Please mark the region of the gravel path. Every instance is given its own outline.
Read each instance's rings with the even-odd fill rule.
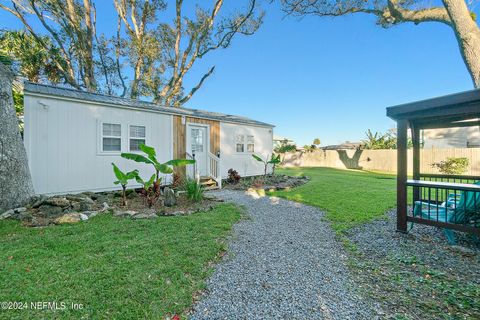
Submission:
[[[347,258],[341,243],[337,241],[328,224],[322,220],[323,213],[315,208],[277,198],[257,198],[244,192],[223,190],[213,193],[214,196],[245,206],[250,217],[235,225],[233,235],[229,245],[229,253],[222,262],[218,264],[214,273],[207,283],[206,294],[195,306],[191,319],[374,319],[377,314],[374,304],[357,296],[346,265]]]

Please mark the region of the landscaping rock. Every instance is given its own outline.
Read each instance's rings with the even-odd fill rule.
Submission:
[[[9,210],[5,212],[0,215],[0,220],[6,219],[9,218],[14,214],[14,210],[12,209]]]
[[[138,213],[138,212],[131,210],[128,210],[124,211],[115,211],[113,215],[117,217],[132,217]]]
[[[173,190],[167,187],[164,190],[164,194],[165,198],[164,203],[165,206],[170,207],[175,206],[177,203],[177,199]]]
[[[66,198],[52,197],[54,198],[49,198],[44,201],[45,204],[58,207],[65,208],[70,206],[70,200],[69,202]]]
[[[91,211],[93,207],[94,203],[91,199],[87,198],[91,201],[81,201],[79,204],[80,210],[78,211]]]
[[[102,207],[101,212],[104,212],[110,209],[110,207],[107,202],[103,202],[103,209]]]
[[[83,195],[92,199],[95,200],[95,199],[97,195],[96,193],[92,192],[84,192],[80,194]]]
[[[149,219],[156,218],[158,217],[154,209],[148,209],[144,211],[133,216],[134,219]]]
[[[59,217],[54,220],[54,223],[59,224],[64,224],[77,223],[81,221],[81,214],[77,213],[69,213]]]
[[[33,208],[37,208],[44,204],[45,200],[47,200],[47,197],[43,195],[38,195],[33,197],[32,196],[31,203],[31,207]]]
[[[81,213],[80,214],[80,219],[81,221],[85,221],[89,219],[89,216],[85,215],[87,214]]]
[[[30,222],[26,224],[31,227],[41,227],[48,226],[51,222],[51,220],[46,218],[33,216]]]
[[[86,217],[91,218],[99,214],[99,211],[86,211],[82,212],[82,214],[88,216]]]
[[[11,218],[22,221],[29,220],[33,219],[32,218],[32,214],[29,211],[25,210],[21,211],[15,212],[14,213]]]
[[[27,211],[27,208],[25,207],[21,207],[13,209],[15,213],[21,213]]]
[[[44,204],[39,207],[39,211],[37,214],[38,216],[47,218],[50,217],[55,217],[61,215],[63,210],[62,209],[62,208],[58,206],[54,206],[46,204]]]
[[[88,201],[92,203],[94,203],[94,201],[90,198],[87,196],[83,194],[78,194],[80,195],[67,195],[65,198],[70,201],[80,202],[83,201]]]

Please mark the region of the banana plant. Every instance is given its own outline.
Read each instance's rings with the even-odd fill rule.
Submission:
[[[155,170],[155,175],[157,182],[159,179],[159,173],[170,174],[174,172],[172,167],[179,166],[184,166],[190,164],[194,164],[196,160],[180,159],[176,159],[168,161],[164,163],[159,162],[156,157],[156,152],[154,148],[143,144],[139,146],[140,149],[145,155],[134,153],[122,153],[120,157],[138,162],[143,163],[149,164],[153,166]]]
[[[135,179],[138,183],[142,185],[143,188],[142,193],[145,197],[147,203],[149,207],[152,207],[160,195],[160,190],[155,186],[160,184],[158,179],[156,179],[156,174],[152,174],[152,176],[147,180],[143,180],[137,173],[135,177]]]
[[[273,172],[274,174],[275,166],[281,162],[280,157],[280,155],[276,156],[273,153],[270,159],[268,159],[268,156],[266,159],[262,159],[262,158],[254,154],[252,154],[252,157],[256,160],[263,163],[264,165],[264,181],[265,181],[267,174],[268,165],[271,164],[273,165]]]
[[[120,184],[122,187],[122,206],[126,206],[127,205],[126,194],[126,187],[128,183],[129,180],[135,179],[138,174],[138,170],[134,170],[126,173],[122,172],[114,163],[110,163],[112,164],[114,173],[117,179],[118,180],[113,183],[119,185]]]

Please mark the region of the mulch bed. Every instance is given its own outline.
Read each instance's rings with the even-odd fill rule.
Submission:
[[[308,182],[309,178],[305,176],[301,176],[297,177],[277,174],[273,175],[268,175],[264,178],[263,176],[246,177],[242,177],[238,183],[234,183],[226,179],[223,184],[223,188],[231,190],[247,190],[251,188],[260,189],[267,191],[286,190],[300,186]]]

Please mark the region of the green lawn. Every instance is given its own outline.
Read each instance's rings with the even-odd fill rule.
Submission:
[[[332,226],[335,230],[340,232],[349,228],[382,216],[389,209],[396,206],[396,175],[391,175],[367,172],[355,170],[344,170],[329,168],[283,168],[278,170],[279,173],[295,176],[305,175],[311,178],[310,182],[293,190],[276,192],[273,195],[325,209],[327,218],[332,222]]]
[[[133,220],[106,215],[98,216],[84,223],[49,227],[40,229],[26,228],[14,221],[0,221],[0,301],[41,302],[63,302],[67,304],[66,310],[56,312],[27,310],[17,311],[0,310],[0,318],[17,319],[55,317],[67,318],[116,319],[161,318],[169,314],[180,314],[191,305],[194,293],[203,288],[205,279],[211,271],[209,263],[217,258],[220,252],[225,249],[224,239],[228,234],[233,224],[240,219],[241,214],[238,208],[228,204],[219,206],[210,212],[181,217],[164,217],[153,220]],[[78,311],[69,309],[71,303],[83,304],[83,309]]]

